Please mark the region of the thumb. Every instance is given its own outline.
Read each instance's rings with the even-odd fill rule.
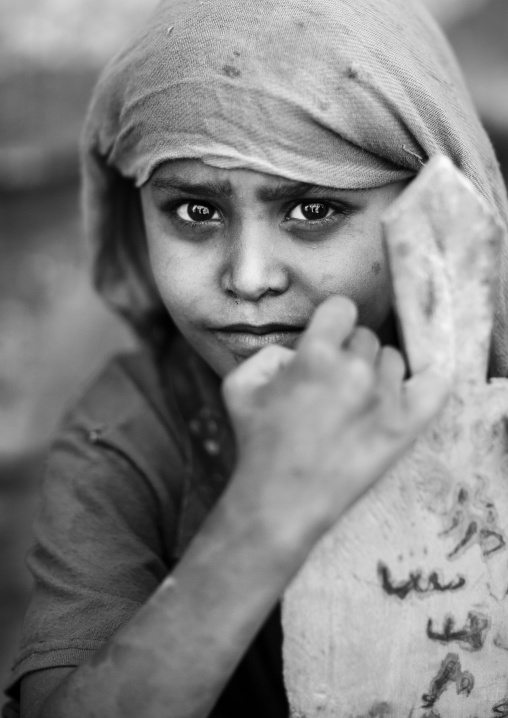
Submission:
[[[240,401],[244,400],[253,393],[270,382],[294,359],[296,352],[288,348],[276,345],[270,345],[253,355],[227,376],[223,385],[223,392],[227,403]]]

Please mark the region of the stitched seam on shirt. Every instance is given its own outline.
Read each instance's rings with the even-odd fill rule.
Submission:
[[[13,672],[17,670],[22,664],[30,660],[31,656],[39,656],[51,653],[59,653],[63,651],[76,650],[95,652],[103,646],[109,639],[93,641],[82,641],[82,639],[70,639],[69,641],[63,642],[57,642],[53,644],[45,644],[49,647],[43,648],[37,648],[37,646],[42,646],[46,642],[35,642],[25,649],[14,663],[12,667]]]
[[[57,650],[80,647],[84,650],[94,650],[99,646],[103,645],[106,640],[94,640],[72,639],[64,641],[58,641],[53,643],[45,641],[37,641],[30,644],[30,648],[25,650],[24,653],[29,651],[29,653],[42,653],[50,651]],[[52,648],[38,649],[35,647],[39,646],[43,646],[48,644]]]

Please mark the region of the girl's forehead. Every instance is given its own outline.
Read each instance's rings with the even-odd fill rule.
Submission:
[[[224,168],[211,166],[198,159],[183,159],[164,162],[154,171],[149,181],[150,185],[155,188],[174,187],[180,187],[209,184],[222,189],[224,194],[232,193],[235,187],[243,186],[258,187],[297,187],[303,190],[318,185],[314,185],[280,175],[276,175],[247,168]]]
[[[365,190],[354,190],[320,185],[301,181],[279,175],[275,175],[245,168],[226,169],[209,166],[197,159],[167,161],[158,167],[144,187],[144,192],[150,190],[163,198],[167,195],[184,193],[214,200],[224,199],[249,198],[265,203],[308,197],[318,198],[325,196],[346,200],[350,200],[359,206],[374,204],[381,198],[383,203],[385,197],[394,198],[406,185],[408,181],[403,181]]]
[[[217,167],[207,164],[201,160],[197,159],[176,159],[167,161],[162,163],[157,167],[152,175],[151,180],[166,178],[181,177],[190,180],[196,178],[222,180],[234,180],[235,177],[242,177],[249,178],[260,181],[272,182],[285,181],[284,177],[261,172],[247,168],[227,168]]]
[[[321,192],[336,193],[341,192],[341,188],[329,187],[288,177],[263,172],[247,168],[223,168],[211,166],[198,159],[185,159],[164,162],[154,171],[147,184],[153,191],[160,192],[180,191],[207,196],[213,195],[219,198],[228,198],[248,192],[261,201],[276,201],[304,195],[315,195]]]

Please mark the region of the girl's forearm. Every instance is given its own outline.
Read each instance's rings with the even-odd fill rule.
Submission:
[[[45,702],[40,718],[86,718],[99,715],[105,718],[159,718],[164,715],[173,718],[203,718],[209,714],[227,681],[284,589],[304,558],[305,550],[278,539],[276,526],[269,526],[255,515],[247,515],[239,509],[235,491],[227,490],[171,576],[166,580],[130,622],[91,660],[74,671]]]

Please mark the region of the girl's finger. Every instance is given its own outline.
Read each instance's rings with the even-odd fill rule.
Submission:
[[[304,333],[299,343],[299,350],[305,351],[306,347],[316,341],[332,344],[335,348],[341,348],[353,331],[357,318],[357,312],[356,305],[346,297],[334,296],[323,302],[317,309],[308,327]]]
[[[278,345],[271,345],[258,352],[244,362],[227,377],[224,383],[224,388],[228,395],[231,391],[237,394],[248,394],[270,382],[274,377],[292,361],[295,355],[295,351]]]
[[[391,347],[383,347],[378,355],[377,368],[377,376],[382,408],[388,421],[396,422],[400,420],[401,412],[401,398],[403,381],[405,374],[405,366],[403,358],[398,351]]]
[[[451,387],[449,378],[437,372],[434,368],[430,367],[414,376],[403,384],[403,397],[406,419],[409,425],[416,433],[427,425],[443,406],[450,393]]]
[[[378,356],[378,375],[380,384],[385,387],[398,398],[400,398],[400,394],[406,370],[404,360],[399,351],[389,346],[382,348]]]
[[[365,327],[357,327],[350,338],[347,343],[347,349],[359,357],[364,359],[368,363],[372,365],[377,359],[380,347],[379,341],[375,334]]]

